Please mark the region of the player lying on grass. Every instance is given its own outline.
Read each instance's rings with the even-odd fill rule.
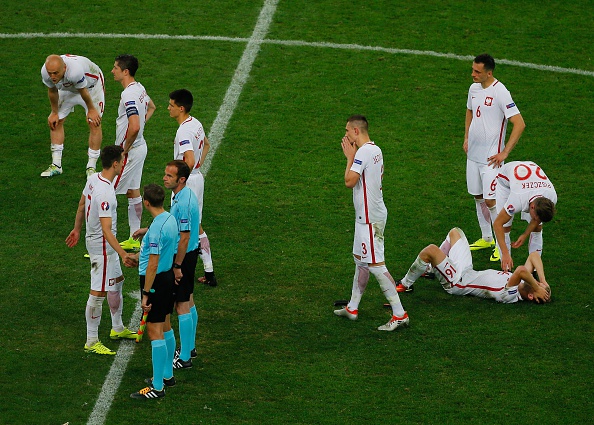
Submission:
[[[550,286],[545,282],[543,265],[540,255],[536,252],[530,254],[524,266],[519,266],[513,273],[489,269],[480,271],[473,270],[472,257],[468,241],[463,231],[458,228],[453,228],[439,248],[432,244],[422,250],[398,286],[400,292],[410,290],[415,281],[424,273],[429,265],[433,266],[437,278],[446,292],[455,295],[470,295],[485,298],[491,298],[503,303],[511,303],[522,301],[549,302],[551,297]],[[532,273],[535,269],[540,280],[536,280]]]

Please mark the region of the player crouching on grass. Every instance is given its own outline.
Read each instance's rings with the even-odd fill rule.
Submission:
[[[473,269],[472,258],[469,244],[463,231],[458,228],[454,228],[449,233],[447,237],[440,247],[432,244],[422,250],[398,286],[399,291],[403,292],[412,287],[414,283],[425,271],[429,264],[433,266],[437,277],[444,290],[453,295],[470,295],[485,298],[490,298],[503,303],[514,303],[520,301],[549,302],[551,295],[550,287],[545,281],[543,264],[540,255],[536,252],[530,254],[524,266],[518,267],[513,273],[490,269],[479,271]],[[535,269],[540,281],[536,280],[532,273]]]
[[[133,399],[153,399],[165,396],[165,386],[175,386],[175,379],[173,375],[173,358],[175,347],[175,338],[170,322],[170,315],[173,310],[174,300],[174,273],[172,269],[173,260],[179,236],[178,226],[174,217],[163,208],[165,193],[163,187],[153,184],[145,185],[143,204],[153,217],[153,221],[148,229],[141,229],[144,236],[139,254],[125,261],[127,266],[133,266],[137,262],[139,269],[140,287],[142,294],[142,308],[144,312],[148,312],[147,321],[147,333],[151,341],[153,376],[144,380],[150,385],[131,395]]]

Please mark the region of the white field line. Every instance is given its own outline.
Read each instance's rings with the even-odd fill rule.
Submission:
[[[35,38],[94,38],[117,39],[125,38],[142,39],[185,40],[210,41],[217,41],[249,43],[253,38],[246,38],[215,36],[169,35],[165,34],[149,34],[71,33],[56,32],[54,33],[0,33],[0,39]],[[471,61],[475,56],[418,50],[391,48],[353,44],[345,44],[321,42],[310,42],[295,40],[260,40],[260,44],[270,44],[303,47],[311,47],[380,52],[395,54],[426,56],[466,61]],[[594,72],[580,69],[537,64],[497,58],[497,63],[551,72],[573,74],[594,77]]]
[[[208,158],[201,167],[202,174],[206,175],[211,163],[210,159],[215,153],[223,137],[227,125],[233,113],[244,85],[248,78],[253,64],[259,52],[262,42],[268,31],[279,0],[266,0],[260,14],[252,35],[247,41],[247,45],[223,101],[209,135],[209,139],[211,146]],[[87,423],[89,425],[102,425],[110,408],[128,363],[133,353],[135,344],[121,344],[118,350],[112,365],[104,383],[100,394]],[[140,302],[138,302],[129,325],[138,324],[141,316]]]

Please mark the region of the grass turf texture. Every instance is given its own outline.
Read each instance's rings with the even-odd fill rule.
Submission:
[[[383,335],[374,329],[389,319],[379,288],[372,277],[356,323],[332,316],[332,300],[348,296],[354,266],[350,258],[353,223],[351,192],[343,186],[344,160],[339,144],[347,115],[360,112],[369,116],[371,137],[384,149],[384,192],[389,214],[386,238],[387,268],[399,279],[424,245],[441,241],[451,226],[463,227],[471,240],[479,235],[472,199],[466,192],[462,148],[464,112],[471,62],[421,56],[264,44],[206,179],[204,226],[211,240],[219,288],[196,287],[199,316],[198,358],[192,370],[177,372],[178,385],[149,407],[128,398],[151,372],[148,338],[137,346],[105,423],[336,423],[350,420],[366,423],[587,423],[592,416],[592,287],[586,279],[589,274],[593,170],[589,155],[593,125],[590,114],[594,78],[498,65],[495,74],[511,90],[528,126],[510,159],[533,159],[546,170],[559,192],[559,211],[553,223],[545,225],[545,262],[555,301],[547,305],[500,305],[485,300],[447,296],[435,282],[421,280],[415,292],[401,297],[411,317],[411,328]],[[38,73],[47,54],[67,52],[88,56],[102,67],[108,84],[103,144],[112,143],[120,89],[109,73],[117,53],[135,53],[142,63],[137,75],[159,108],[145,130],[149,148],[143,183],[160,182],[177,126],[165,111],[170,90],[189,87],[197,100],[192,113],[210,129],[245,45],[221,40],[37,39],[0,39],[0,79],[5,82],[0,111],[0,130],[4,136],[0,161],[0,264],[4,281],[0,310],[6,324],[0,329],[0,386],[3,390],[0,424],[84,423],[89,416],[113,359],[84,354],[84,307],[88,292],[88,264],[82,259],[83,243],[70,251],[63,242],[70,230],[84,181],[87,132],[81,108],[67,119],[63,176],[46,180],[37,177],[49,162],[48,101]],[[267,38],[356,44],[472,55],[488,50],[498,58],[592,70],[592,12],[588,2],[510,4],[450,2],[438,9],[432,5],[395,6],[390,2],[280,2]],[[85,32],[182,34],[250,37],[262,2],[203,2],[194,9],[144,1],[141,19],[130,21],[131,11],[108,1],[99,7],[76,4],[80,13],[72,15],[68,1],[46,13],[42,2],[23,3],[3,3],[3,32]],[[109,341],[109,311],[105,303],[100,337],[110,349],[129,342]],[[127,235],[126,199],[120,197],[120,240]],[[136,271],[126,270],[125,294],[137,288]],[[491,267],[486,250],[474,253],[476,267]],[[126,325],[136,302],[126,295],[124,311]],[[513,254],[517,265],[527,257],[525,246]],[[484,25],[486,10],[497,25]]]

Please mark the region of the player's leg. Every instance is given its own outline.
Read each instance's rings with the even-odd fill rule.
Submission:
[[[50,177],[62,174],[62,155],[64,147],[65,134],[64,125],[65,118],[74,110],[74,106],[78,103],[76,97],[79,95],[66,91],[59,91],[58,110],[58,116],[59,120],[57,124],[54,128],[50,128],[50,137],[52,162],[48,168],[43,172],[41,174],[42,177]]]
[[[85,313],[87,328],[87,340],[84,347],[85,351],[103,355],[115,355],[116,353],[103,345],[99,339],[98,334],[102,313],[102,308],[103,302],[106,298],[110,275],[109,261],[106,263],[103,255],[91,254],[90,261],[93,266],[90,273],[91,279],[91,285],[90,292]]]
[[[182,267],[183,278],[178,283],[175,294],[176,300],[175,308],[178,315],[179,334],[180,342],[180,352],[178,357],[173,359],[173,369],[191,368],[191,359],[190,354],[191,348],[191,341],[195,339],[195,334],[192,333],[193,329],[192,324],[192,317],[190,313],[189,298],[190,300],[190,287],[189,282],[193,282],[193,274],[186,275],[188,265],[185,258]],[[195,261],[192,266],[195,267]]]
[[[190,180],[191,188],[197,196],[199,206],[200,226],[199,234],[200,246],[200,257],[203,264],[204,272],[204,276],[199,278],[198,281],[213,287],[217,286],[217,280],[214,271],[210,242],[208,236],[202,226],[204,190],[204,177],[201,173],[193,174]]]
[[[477,219],[481,232],[481,238],[474,242],[471,246],[471,250],[478,250],[487,248],[491,248],[493,239],[489,210],[484,198],[488,195],[488,185],[485,185],[483,179],[485,171],[485,166],[467,159],[466,175],[467,187],[468,193],[474,196]]]
[[[356,320],[358,316],[358,307],[363,294],[366,288],[369,278],[369,270],[367,262],[361,261],[361,256],[370,244],[370,239],[368,234],[366,225],[355,223],[355,228],[352,253],[355,264],[355,272],[353,277],[351,298],[348,304],[343,308],[334,310],[334,314],[348,318],[351,320]]]
[[[126,195],[128,200],[128,219],[130,230],[130,240],[135,232],[140,229],[141,222],[143,209],[142,198],[139,189],[129,189]]]

